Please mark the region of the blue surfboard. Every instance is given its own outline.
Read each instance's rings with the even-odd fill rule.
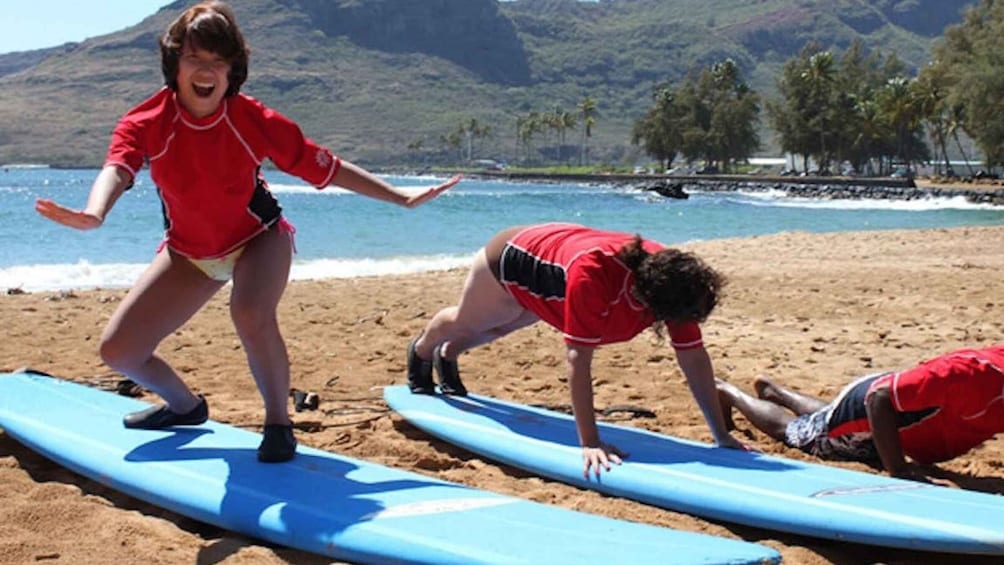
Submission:
[[[707,518],[797,534],[897,548],[954,553],[1004,555],[1004,497],[895,479],[873,474],[718,447],[665,436],[635,428],[600,423],[602,438],[630,454],[623,464],[598,477],[583,478],[581,453],[572,416],[477,395],[465,397],[415,395],[401,385],[384,388],[385,401],[404,419],[429,434],[483,456],[546,477],[597,491]]]
[[[755,544],[601,517],[492,493],[338,455],[300,445],[296,459],[285,464],[261,464],[255,458],[261,435],[211,421],[201,426],[152,431],[124,429],[122,415],[149,406],[143,402],[40,374],[0,374],[0,429],[41,454],[89,478],[134,497],[200,521],[274,543],[338,559],[370,563],[548,563],[622,562],[639,563],[767,563],[781,560],[775,551]]]

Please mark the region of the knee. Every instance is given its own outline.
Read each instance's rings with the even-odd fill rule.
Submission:
[[[277,319],[274,311],[269,311],[258,306],[254,305],[241,304],[234,302],[231,305],[231,317],[238,334],[244,337],[256,335],[273,327],[277,327]]]
[[[127,373],[144,362],[152,352],[146,352],[138,351],[136,347],[127,340],[116,335],[103,335],[99,348],[99,352],[102,362],[110,368],[119,372]]]

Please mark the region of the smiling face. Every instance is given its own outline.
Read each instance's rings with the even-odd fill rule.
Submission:
[[[195,117],[205,117],[215,112],[228,90],[231,65],[225,58],[212,52],[194,47],[187,40],[181,49],[177,74],[177,89],[179,101],[184,108]]]
[[[229,8],[220,2],[206,1],[191,7],[182,14],[168,27],[160,42],[162,71],[166,85],[177,93],[183,107],[198,118],[211,114],[218,108],[223,97],[237,95],[247,76],[249,50]]]

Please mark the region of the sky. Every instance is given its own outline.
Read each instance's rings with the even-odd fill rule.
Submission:
[[[167,0],[0,0],[0,53],[31,50],[56,46],[69,42],[79,42],[85,39],[117,31],[137,23],[171,2]]]
[[[89,38],[117,31],[137,23],[172,1],[168,0],[0,0],[0,54],[18,51],[26,51],[61,45],[68,42],[79,42]]]

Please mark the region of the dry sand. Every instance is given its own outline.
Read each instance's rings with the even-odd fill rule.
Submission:
[[[829,398],[853,377],[875,370],[905,368],[924,358],[964,346],[982,346],[1004,341],[1004,227],[814,235],[801,232],[687,245],[730,277],[726,298],[703,329],[718,375],[748,389],[754,374],[765,373],[804,392]],[[705,520],[552,482],[482,459],[426,436],[386,410],[379,386],[404,383],[404,348],[433,312],[455,300],[466,273],[460,270],[420,275],[291,283],[281,305],[281,320],[292,360],[294,387],[320,394],[320,410],[294,413],[300,443],[444,479],[586,512],[763,543],[780,551],[786,563],[990,563],[995,561],[892,550],[825,541]],[[0,432],[0,563],[326,563],[324,558],[267,544],[190,520],[123,495],[57,466]],[[0,346],[0,371],[26,365],[74,380],[108,385],[119,378],[100,363],[96,349],[101,330],[124,290],[0,295],[0,312],[6,321]],[[656,419],[627,419],[620,422],[704,442],[711,439],[669,349],[645,333],[629,343],[602,348],[594,363],[597,408],[629,403],[655,411]],[[255,430],[262,419],[261,404],[227,313],[227,292],[222,292],[186,326],[163,343],[161,350],[196,390],[207,395],[214,419]],[[521,402],[565,405],[569,398],[563,378],[563,345],[554,330],[539,324],[465,355],[460,362],[467,386],[475,392]],[[942,476],[961,487],[1004,495],[1004,443],[999,439],[939,468]],[[774,443],[737,415],[741,437],[768,453],[806,460],[802,454]],[[843,464],[862,471],[876,472],[863,465]]]

